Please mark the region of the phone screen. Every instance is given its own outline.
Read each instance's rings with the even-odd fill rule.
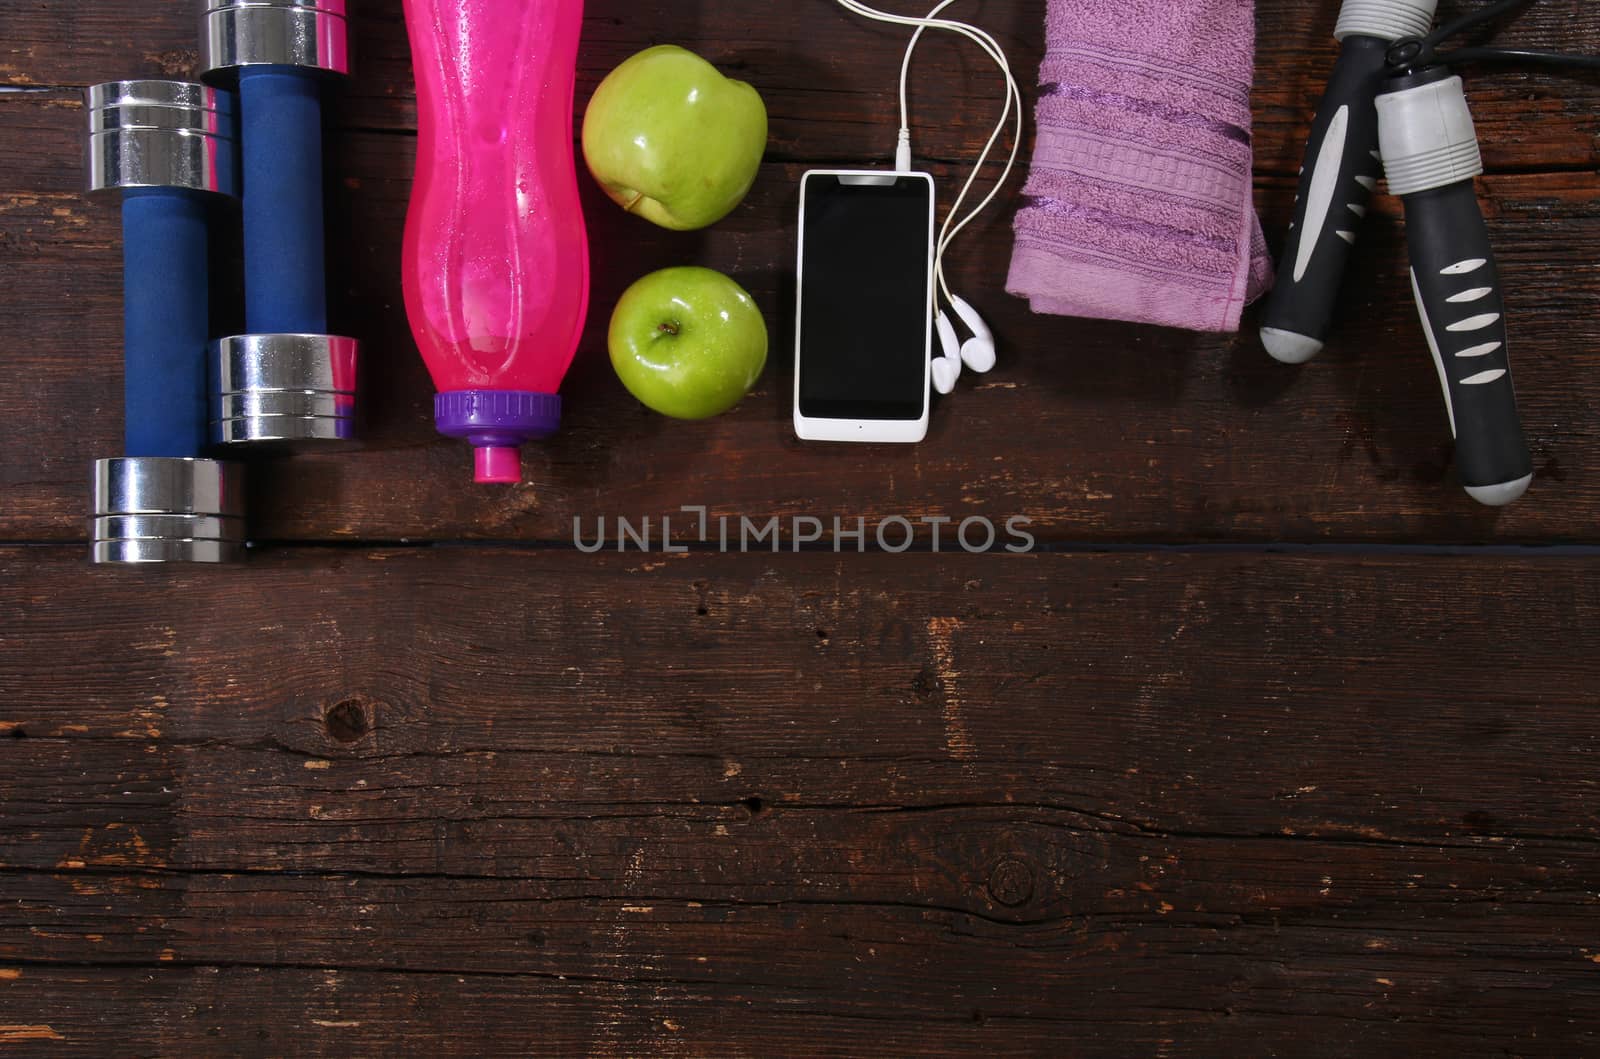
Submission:
[[[932,187],[925,178],[901,176],[891,184],[850,184],[836,175],[812,174],[805,180],[799,339],[798,390],[801,415],[809,418],[871,420],[917,420],[926,408],[928,348],[931,305],[930,273]]]

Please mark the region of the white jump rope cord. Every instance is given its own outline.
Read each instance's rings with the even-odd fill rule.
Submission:
[[[897,169],[908,170],[910,166],[910,114],[908,88],[911,60],[924,32],[931,28],[958,34],[973,41],[995,62],[1006,80],[1006,99],[1001,117],[942,226],[936,252],[936,276],[947,301],[954,301],[944,270],[945,254],[953,240],[992,203],[1014,171],[1024,133],[1025,108],[1020,90],[1002,49],[989,33],[969,24],[936,17],[957,0],[943,0],[924,18],[895,15],[868,6],[856,0],[836,0],[847,10],[872,20],[891,24],[915,27],[916,31],[908,45],[902,67],[900,85],[901,128],[897,153]],[[1012,117],[1015,110],[1015,134],[1009,157],[1003,173],[985,198],[957,223],[960,212]]]

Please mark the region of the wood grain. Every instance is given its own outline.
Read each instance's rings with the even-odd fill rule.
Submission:
[[[716,780],[723,804],[784,798],[786,759],[865,758],[883,763],[853,781],[867,804],[920,789],[937,803],[1020,788],[1044,801],[1178,830],[1250,829],[1269,803],[1278,828],[1353,835],[1370,826],[1407,841],[1443,841],[1467,832],[1488,803],[1505,829],[1580,839],[1598,834],[1584,805],[1597,658],[1585,651],[1600,605],[1591,560],[1154,554],[995,556],[718,555],[585,557],[565,550],[271,551],[245,570],[164,574],[158,585],[184,603],[150,611],[150,583],[100,570],[83,576],[72,548],[4,551],[0,727],[38,739],[169,741],[204,750],[283,749],[265,783],[343,781],[305,769],[299,757],[407,769],[417,754],[441,775],[493,777],[484,795],[514,778],[508,753],[703,757],[691,784]],[[554,801],[581,801],[643,767],[626,760],[550,779]],[[1437,788],[1402,799],[1377,796],[1387,781],[1427,770]],[[1182,759],[1197,748],[1186,782],[1141,771],[1141,758]],[[232,763],[210,769],[220,797],[242,777]],[[1520,591],[1500,598],[1478,591],[1488,571]],[[11,779],[26,788],[67,757]],[[49,867],[68,851],[54,848],[32,867]],[[1509,636],[1518,648],[1481,665]],[[341,702],[355,717],[329,723]],[[904,782],[882,769],[913,769]]]
[[[0,890],[0,1026],[46,1026],[84,1053],[104,1048],[108,1010],[138,1052],[218,1047],[250,1054],[382,1049],[409,1004],[408,1038],[455,1053],[531,1040],[492,1012],[520,1002],[567,1027],[538,1032],[557,1052],[788,1051],[811,1034],[844,1055],[878,1032],[906,1053],[985,1047],[1039,1055],[1064,1031],[1090,1056],[1126,1049],[1205,1053],[1217,1034],[1250,1034],[1294,1055],[1398,1055],[1494,1040],[1529,1056],[1590,1050],[1600,994],[1586,923],[1600,871],[1592,813],[1596,660],[1565,635],[1600,618],[1600,578],[1588,560],[1497,561],[1522,594],[1488,602],[1475,590],[1481,559],[1188,555],[579,557],[548,550],[272,551],[233,577],[190,573],[168,583],[185,605],[150,615],[148,586],[121,577],[80,577],[75,549],[37,548],[0,554],[0,729]],[[433,1006],[486,1013],[471,1028]]]
[[[1484,1042],[1474,1020],[1431,1027],[1392,1014],[1376,1003],[1360,1016],[1325,1025],[1321,1036],[1307,1036],[1304,1016],[1283,1012],[1129,1010],[1129,1014],[1046,1012],[1033,1016],[990,1016],[984,1007],[1002,986],[994,983],[936,1018],[890,1011],[819,1012],[809,992],[768,995],[738,987],[494,976],[202,967],[198,968],[28,969],[10,992],[26,1010],[51,1010],[55,1023],[20,1025],[16,1055],[98,1054],[142,1044],[144,1054],[194,1054],[343,1056],[396,1054],[425,1044],[430,1054],[461,1056],[589,1055],[750,1056],[800,1053],[819,1056],[988,1054],[1001,1056],[1064,1055],[1118,1059],[1129,1054],[1218,1054],[1218,1040],[1241,1040],[1261,1054],[1290,1054],[1315,1059],[1353,1055],[1384,1057],[1435,1053],[1468,1054]],[[1568,1022],[1511,1047],[1518,1056],[1581,1054],[1592,1040],[1580,1026]]]

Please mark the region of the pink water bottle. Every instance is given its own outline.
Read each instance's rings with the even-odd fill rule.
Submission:
[[[575,169],[573,100],[584,0],[403,0],[417,84],[420,135],[415,185],[405,232],[403,276],[406,306],[413,333],[437,387],[435,421],[442,435],[468,440],[476,448],[476,481],[513,484],[521,479],[520,446],[554,433],[560,420],[559,388],[577,348],[587,312],[590,281],[588,247]]]

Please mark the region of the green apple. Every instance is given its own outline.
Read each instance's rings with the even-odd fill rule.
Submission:
[[[628,390],[647,407],[670,417],[689,420],[709,418],[730,410],[753,388],[764,370],[768,351],[768,334],[763,314],[748,293],[733,280],[716,271],[699,267],[676,267],[646,275],[626,291],[616,306],[609,328],[609,348],[614,369]]]
[[[603,81],[587,107],[581,141],[589,170],[608,195],[625,209],[670,230],[702,229],[726,217],[744,198],[755,181],[768,139],[767,111],[759,94],[750,84],[729,79],[708,62],[683,48],[664,44],[644,51],[623,62]]]

